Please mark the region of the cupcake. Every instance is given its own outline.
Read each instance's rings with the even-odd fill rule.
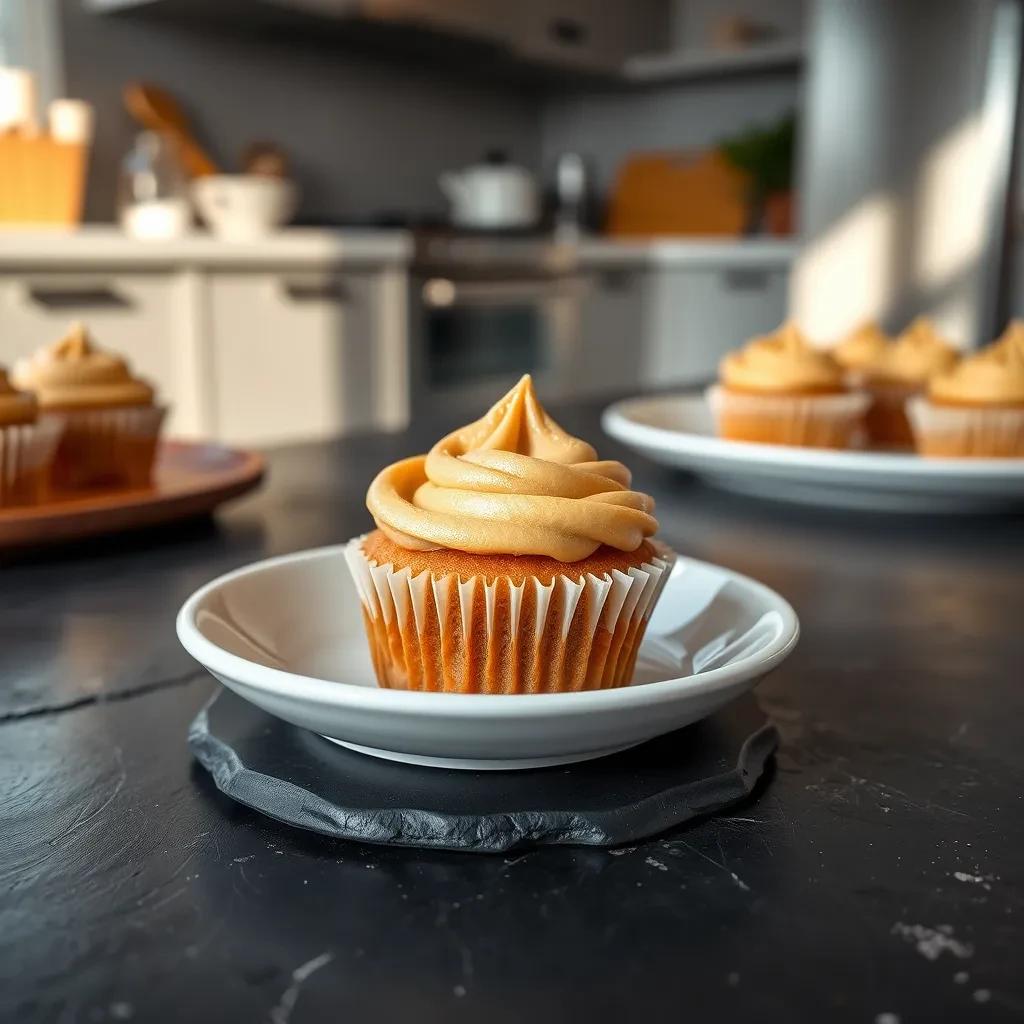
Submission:
[[[617,461],[598,461],[594,448],[564,432],[543,410],[527,375],[481,419],[444,437],[429,452],[384,468],[368,488],[367,503],[378,529],[347,544],[345,555],[360,595],[375,672],[381,687],[444,692],[503,694],[559,692],[617,687],[630,683],[647,622],[674,560],[673,552],[652,538],[657,528],[650,496],[630,490],[630,472]]]
[[[38,422],[38,404],[31,394],[13,388],[5,369],[0,366],[0,507],[36,502],[43,494],[56,447],[59,431],[54,424]]]
[[[909,447],[913,442],[913,435],[905,410],[906,403],[912,397],[925,391],[931,378],[952,368],[959,357],[957,350],[941,337],[927,318],[919,317],[863,370],[864,384],[872,399],[865,420],[869,438],[873,444],[886,447]]]
[[[82,324],[75,324],[66,337],[15,365],[13,377],[17,386],[35,393],[43,419],[59,424],[62,431],[54,465],[53,478],[56,487],[70,489],[97,486],[144,486],[150,482],[159,431],[167,409],[155,404],[153,387],[132,375],[124,359],[95,347]]]
[[[1024,457],[1024,323],[1014,322],[996,342],[962,361],[948,372],[931,378],[927,396],[918,396],[910,401],[908,411],[918,450],[925,456],[970,457]]]
[[[719,434],[726,439],[823,448],[846,448],[859,437],[861,418],[867,401],[863,395],[846,390],[841,368],[828,353],[810,346],[796,326],[790,323],[784,325],[774,334],[753,339],[742,349],[726,356],[720,365],[720,383],[708,390],[708,401],[716,420]]]
[[[829,351],[846,375],[846,382],[852,386],[861,386],[866,369],[881,356],[890,343],[890,339],[875,321],[866,321],[846,336]]]

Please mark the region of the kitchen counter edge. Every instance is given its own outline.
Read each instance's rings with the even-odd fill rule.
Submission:
[[[414,233],[400,229],[339,229],[291,228],[266,237],[243,242],[226,241],[198,231],[179,239],[152,242],[130,239],[112,226],[87,226],[76,230],[0,229],[0,269],[55,268],[66,269],[121,265],[138,269],[181,266],[247,268],[301,264],[316,265],[404,266],[411,262],[414,251]],[[669,268],[673,267],[750,268],[788,267],[798,254],[798,242],[791,239],[660,238],[632,240],[586,237],[573,241],[550,240],[561,264],[586,268],[640,267]]]

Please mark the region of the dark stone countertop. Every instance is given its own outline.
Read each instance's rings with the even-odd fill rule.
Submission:
[[[520,1022],[653,1019],[866,1022],[1020,1019],[1024,1011],[1024,735],[1024,523],[1018,518],[901,518],[788,507],[725,496],[601,441],[601,452],[628,460],[638,486],[656,495],[665,538],[683,552],[748,573],[777,589],[795,605],[805,632],[796,654],[756,692],[784,734],[773,778],[744,805],[628,850],[554,848],[496,858],[362,846],[294,831],[230,802],[190,760],[185,741],[186,726],[215,686],[176,644],[173,615],[191,591],[217,574],[268,555],[344,540],[369,525],[362,497],[374,470],[440,434],[440,420],[401,436],[363,437],[275,452],[268,488],[207,523],[20,558],[0,569],[0,1020],[287,1021],[394,1020]],[[599,442],[597,405],[557,409],[565,426]]]

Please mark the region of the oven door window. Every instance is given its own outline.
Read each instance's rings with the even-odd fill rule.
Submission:
[[[455,305],[427,310],[426,328],[427,372],[430,387],[437,389],[455,387],[491,378],[524,373],[540,374],[549,368],[548,318],[542,303],[510,303],[506,305]]]

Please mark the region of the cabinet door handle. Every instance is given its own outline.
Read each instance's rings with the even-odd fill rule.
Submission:
[[[53,282],[37,281],[24,284],[24,297],[30,302],[48,309],[59,310],[73,308],[104,309],[116,308],[120,309],[131,308],[132,301],[113,285],[103,281]]]
[[[633,285],[635,278],[634,273],[624,270],[604,270],[598,276],[598,282],[601,289],[605,291],[619,293],[627,291]]]
[[[757,269],[734,269],[725,271],[722,275],[725,288],[729,290],[742,291],[762,290],[768,286],[770,278],[769,272]]]
[[[282,293],[290,300],[296,302],[328,301],[338,303],[350,302],[352,295],[351,291],[345,283],[339,280],[323,279],[286,279],[281,282]]]
[[[550,39],[559,45],[573,47],[580,46],[588,41],[589,31],[587,25],[571,17],[561,16],[550,19],[548,26],[548,34]]]

